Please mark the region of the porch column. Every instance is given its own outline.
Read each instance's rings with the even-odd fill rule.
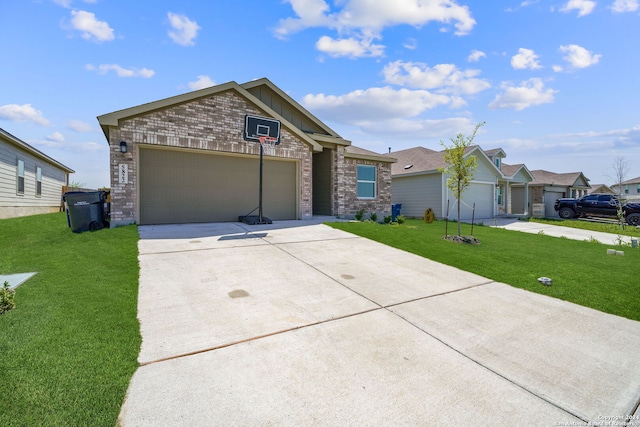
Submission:
[[[527,182],[525,182],[524,187],[524,214],[525,216],[529,216],[529,198],[528,191],[529,183]]]

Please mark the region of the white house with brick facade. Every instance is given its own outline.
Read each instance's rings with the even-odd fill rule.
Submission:
[[[98,116],[99,121],[110,147],[111,185],[111,226],[134,223],[149,224],[236,221],[256,208],[258,204],[260,143],[245,140],[246,116],[260,117],[280,123],[280,142],[273,155],[264,155],[263,180],[263,214],[273,220],[308,219],[315,215],[348,217],[360,210],[388,215],[391,211],[391,165],[396,160],[352,146],[351,142],[341,137],[266,78],[241,84],[231,82]]]

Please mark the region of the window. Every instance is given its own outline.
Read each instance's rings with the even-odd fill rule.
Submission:
[[[498,169],[501,169],[501,160],[498,156],[496,159],[495,157],[495,164]]]
[[[502,186],[498,186],[497,189],[497,201],[498,205],[503,205],[502,196],[503,191]]]
[[[18,159],[17,162],[17,190],[18,194],[24,194],[24,187],[25,183],[24,178],[25,177],[24,172],[24,161]]]
[[[639,195],[640,193],[640,184],[638,184],[637,187],[636,191]]]
[[[367,165],[357,165],[357,197],[359,198],[372,199],[376,197],[376,167]]]
[[[624,187],[624,192],[625,194],[629,194],[629,187],[630,186],[626,185]]]
[[[36,167],[36,196],[41,196],[42,192],[42,170],[40,167]]]

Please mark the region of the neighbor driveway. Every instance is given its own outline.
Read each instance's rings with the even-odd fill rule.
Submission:
[[[139,359],[141,366],[133,376],[119,419],[122,426],[308,425],[380,425],[549,426],[633,419],[640,397],[640,323],[512,287],[314,222],[293,221],[251,226],[235,223],[139,227],[140,279],[138,310],[143,341]]]

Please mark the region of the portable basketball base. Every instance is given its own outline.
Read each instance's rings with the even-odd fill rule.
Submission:
[[[272,220],[263,215],[263,156],[265,144],[268,144],[269,151],[273,156],[273,148],[279,143],[280,127],[280,122],[276,120],[266,118],[251,116],[245,116],[245,132],[244,139],[250,141],[260,142],[259,175],[259,206],[247,215],[239,216],[239,221],[250,225],[263,224],[272,224]],[[250,215],[257,210],[259,215]]]

